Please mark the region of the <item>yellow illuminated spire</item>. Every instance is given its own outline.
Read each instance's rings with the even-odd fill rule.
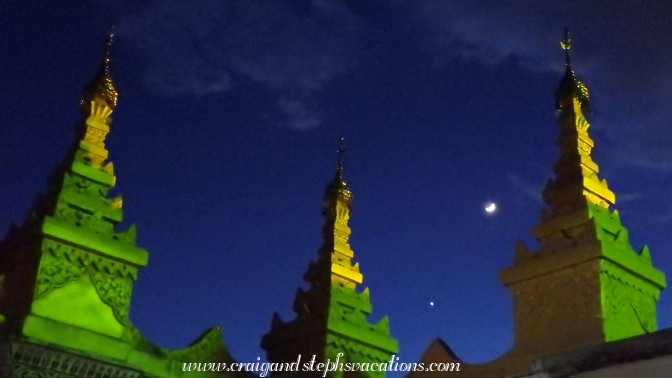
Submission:
[[[85,119],[81,130],[79,147],[82,151],[86,162],[93,167],[102,169],[109,174],[113,174],[113,166],[111,162],[106,163],[108,152],[105,147],[105,139],[110,130],[111,116],[117,104],[118,93],[114,85],[111,74],[110,62],[111,48],[114,37],[114,27],[111,26],[105,42],[105,50],[100,69],[91,81],[85,88],[85,94],[82,102]]]
[[[499,277],[514,295],[515,348],[507,356],[523,355],[526,367],[540,356],[554,355],[579,348],[656,331],[655,304],[665,284],[664,274],[652,265],[650,252],[646,246],[636,252],[629,243],[627,228],[622,225],[617,211],[609,208],[615,203],[615,196],[609,189],[606,182],[598,177],[599,168],[590,155],[594,144],[588,134],[589,124],[584,115],[588,107],[588,93],[585,85],[578,80],[572,69],[569,55],[570,43],[569,34],[566,29],[561,45],[564,49],[566,70],[556,93],[559,134],[557,142],[561,155],[554,167],[555,177],[547,182],[542,195],[549,208],[541,213],[541,222],[532,229],[533,236],[539,243],[539,248],[532,251],[519,242],[516,246],[513,265],[503,270]],[[491,374],[496,376],[514,374]]]
[[[362,276],[359,272],[358,264],[351,264],[350,260],[354,257],[348,242],[351,231],[348,225],[351,209],[351,203],[354,197],[343,177],[343,156],[345,152],[344,137],[340,136],[339,140],[337,164],[335,178],[328,184],[324,202],[324,214],[326,218],[326,223],[323,230],[324,231],[325,245],[329,246],[331,262],[331,282],[341,284],[346,287],[354,288],[358,284],[362,284]]]
[[[548,182],[544,192],[544,199],[551,207],[553,213],[569,213],[581,207],[581,198],[586,198],[589,202],[602,207],[607,208],[615,203],[615,196],[608,188],[605,180],[601,180],[598,176],[599,168],[590,155],[594,144],[587,131],[590,125],[584,116],[584,112],[589,112],[589,103],[587,87],[576,76],[571,66],[569,51],[571,47],[568,29],[566,29],[561,45],[565,52],[566,73],[560,82],[556,95],[558,114],[560,118],[559,122],[561,130],[558,142],[561,152],[561,156],[555,167],[556,178]]]

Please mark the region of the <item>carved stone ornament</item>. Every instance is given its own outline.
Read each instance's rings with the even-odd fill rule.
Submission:
[[[139,371],[86,358],[86,357],[19,341],[13,341],[11,345],[11,352],[9,356],[9,364],[11,368],[11,378],[55,378],[88,377],[129,378],[139,378],[144,375]]]
[[[129,326],[128,314],[133,280],[135,281],[137,270],[127,265],[97,256],[83,250],[52,240],[45,240],[43,244],[43,252],[36,284],[34,298],[37,299],[43,297],[53,290],[64,286],[77,279],[83,274],[88,273],[91,281],[102,301],[112,308],[115,318],[123,325]]]

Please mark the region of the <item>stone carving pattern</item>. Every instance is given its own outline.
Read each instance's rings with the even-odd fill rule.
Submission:
[[[89,269],[91,279],[102,301],[112,308],[115,318],[124,325],[128,326],[129,322],[128,317],[130,300],[132,285],[131,280],[127,278],[116,277],[110,274],[105,273],[101,271],[96,271]]]
[[[372,362],[383,363],[389,361],[390,355],[378,349],[372,348],[353,341],[353,340],[330,334],[327,337],[326,355],[334,359],[338,352],[343,352],[345,355],[345,361],[357,363],[358,362]],[[370,372],[369,377],[385,377],[385,372]]]
[[[93,127],[87,125],[86,133],[84,139],[87,142],[97,146],[103,148],[105,147],[104,142],[107,132],[99,128]]]
[[[87,272],[102,301],[112,308],[115,318],[121,323],[127,326],[129,325],[128,315],[132,283],[136,276],[137,271],[129,266],[96,256],[82,250],[51,240],[45,240],[43,244],[43,252],[34,295],[35,299],[45,296],[53,289],[64,286],[68,283],[75,280]]]
[[[336,229],[334,229],[334,233],[335,237],[336,237],[347,240],[349,237],[350,233],[344,230]]]
[[[336,216],[335,220],[337,224],[338,223],[342,225],[347,225],[350,215],[350,210],[345,206],[339,203],[336,207],[335,212]]]
[[[632,280],[625,279],[624,275],[616,273],[614,269],[619,269],[608,266],[601,272],[605,299],[605,316],[607,319],[612,318],[619,314],[634,312],[644,333],[652,332],[656,330],[655,317],[655,300],[642,291]]]
[[[107,198],[108,188],[104,186],[83,178],[77,175],[66,174],[63,191],[58,200],[55,213],[56,218],[65,220],[79,227],[82,227],[101,236],[117,240],[129,245],[135,245],[136,235],[136,231],[135,226],[130,226],[127,230],[120,232],[115,232],[114,227],[118,222],[104,218],[102,211],[97,211],[91,212],[77,207],[76,204],[71,204],[66,200],[68,192],[74,192],[91,198],[95,198],[100,204],[100,210],[109,208],[114,209],[121,209],[123,202],[121,196]]]
[[[67,377],[66,375],[34,369],[23,365],[18,365],[13,369],[11,377],[14,378],[62,378]]]
[[[78,279],[85,271],[84,266],[66,261],[53,256],[52,254],[46,253],[42,257],[34,295],[35,299],[42,297],[54,289],[62,287],[70,282]]]
[[[64,181],[64,188],[89,197],[95,198],[99,198],[102,200],[107,200],[106,196],[110,188],[85,178],[76,174],[72,174],[68,172],[65,176]]]
[[[55,218],[62,219],[68,221],[78,227],[81,227],[89,231],[104,237],[113,238],[115,234],[112,223],[104,220],[100,212],[88,213],[82,210],[73,207],[64,201],[60,200],[57,203],[56,207]]]
[[[11,363],[13,378],[56,378],[89,377],[130,378],[139,378],[143,376],[140,372],[90,359],[80,356],[24,343],[12,343]]]

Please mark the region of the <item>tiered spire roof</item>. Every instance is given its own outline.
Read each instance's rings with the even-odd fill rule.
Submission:
[[[589,111],[588,88],[578,78],[571,65],[569,33],[566,29],[561,45],[565,53],[566,72],[560,82],[556,94],[556,107],[560,131],[557,142],[561,154],[554,168],[555,177],[547,182],[542,196],[549,208],[542,212],[541,221],[533,230],[533,235],[540,243],[539,251],[531,252],[521,242],[517,245],[514,265],[501,273],[502,282],[515,294],[516,343],[519,347],[550,354],[573,348],[650,332],[656,329],[655,305],[659,292],[665,285],[664,275],[653,266],[646,246],[637,254],[629,244],[627,230],[622,226],[617,212],[609,209],[615,202],[615,196],[605,181],[598,176],[599,168],[590,155],[594,144],[588,133],[589,124],[584,115]]]
[[[561,155],[554,169],[557,178],[548,182],[544,191],[544,200],[551,206],[551,211],[557,215],[569,213],[576,210],[578,206],[582,206],[584,199],[597,206],[607,208],[615,203],[615,196],[609,189],[606,181],[598,178],[599,168],[590,156],[594,143],[588,134],[589,124],[584,115],[590,109],[587,86],[577,78],[571,66],[569,52],[571,47],[568,29],[561,44],[565,52],[566,58],[566,71],[556,91],[557,110],[559,118],[560,134],[557,141]]]
[[[116,183],[113,166],[104,142],[109,131],[118,96],[110,71],[110,51],[114,35],[111,29],[105,43],[105,51],[100,69],[85,89],[82,101],[83,120],[78,128],[74,145],[51,178],[47,193],[38,200],[23,225],[12,228],[0,245],[0,314],[0,341],[10,339],[22,341],[20,352],[11,352],[22,358],[37,353],[34,346],[23,346],[34,342],[61,347],[66,353],[50,350],[50,358],[35,357],[32,361],[48,361],[47,370],[56,374],[65,365],[72,371],[112,374],[108,363],[96,363],[95,368],[90,357],[79,359],[69,353],[97,356],[123,367],[113,371],[141,370],[152,376],[176,376],[182,363],[229,358],[225,353],[219,327],[211,328],[189,347],[178,350],[163,349],[146,340],[129,321],[131,292],[139,270],[148,263],[148,252],[135,245],[136,233],[134,225],[121,232],[115,229],[122,220],[122,198],[107,196]]]
[[[122,196],[108,197],[109,191],[114,187],[116,180],[112,163],[108,161],[108,152],[105,146],[105,139],[110,130],[111,117],[117,102],[117,93],[110,74],[110,50],[114,34],[111,29],[105,43],[105,52],[100,70],[86,87],[82,101],[84,118],[77,132],[77,140],[67,157],[53,175],[46,195],[40,200],[23,228],[31,237],[43,240],[34,252],[39,258],[39,266],[35,274],[35,283],[30,308],[26,309],[30,314],[22,332],[26,335],[51,342],[63,343],[75,349],[95,349],[95,345],[86,345],[87,337],[74,338],[55,332],[44,332],[39,327],[34,329],[28,325],[41,321],[53,321],[70,325],[80,329],[129,341],[135,332],[128,319],[131,290],[139,269],[147,265],[148,253],[135,245],[136,232],[134,225],[122,232],[114,229],[122,220]],[[63,302],[67,298],[79,298],[75,300]]]
[[[303,356],[315,355],[324,361],[328,358],[334,361],[340,351],[345,355],[340,362],[385,362],[389,360],[390,355],[397,352],[397,342],[389,336],[388,322],[386,317],[376,324],[369,323],[366,318],[372,312],[368,289],[358,290],[364,279],[357,264],[351,263],[354,255],[348,241],[351,230],[348,225],[353,195],[345,181],[343,171],[344,140],[341,136],[338,151],[338,162],[333,180],[328,184],[323,203],[323,214],[325,218],[325,224],[323,228],[323,244],[318,253],[318,262],[311,262],[303,279],[311,285],[307,292],[299,288],[293,307],[298,316],[290,322],[283,322],[277,314],[274,315],[271,330],[262,340],[262,347],[266,350],[269,360],[276,362],[295,362],[299,353]]]

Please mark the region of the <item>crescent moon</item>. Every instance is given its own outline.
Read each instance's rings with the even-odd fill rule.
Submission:
[[[485,208],[485,211],[489,213],[493,213],[496,209],[496,204],[494,202],[490,202]]]

